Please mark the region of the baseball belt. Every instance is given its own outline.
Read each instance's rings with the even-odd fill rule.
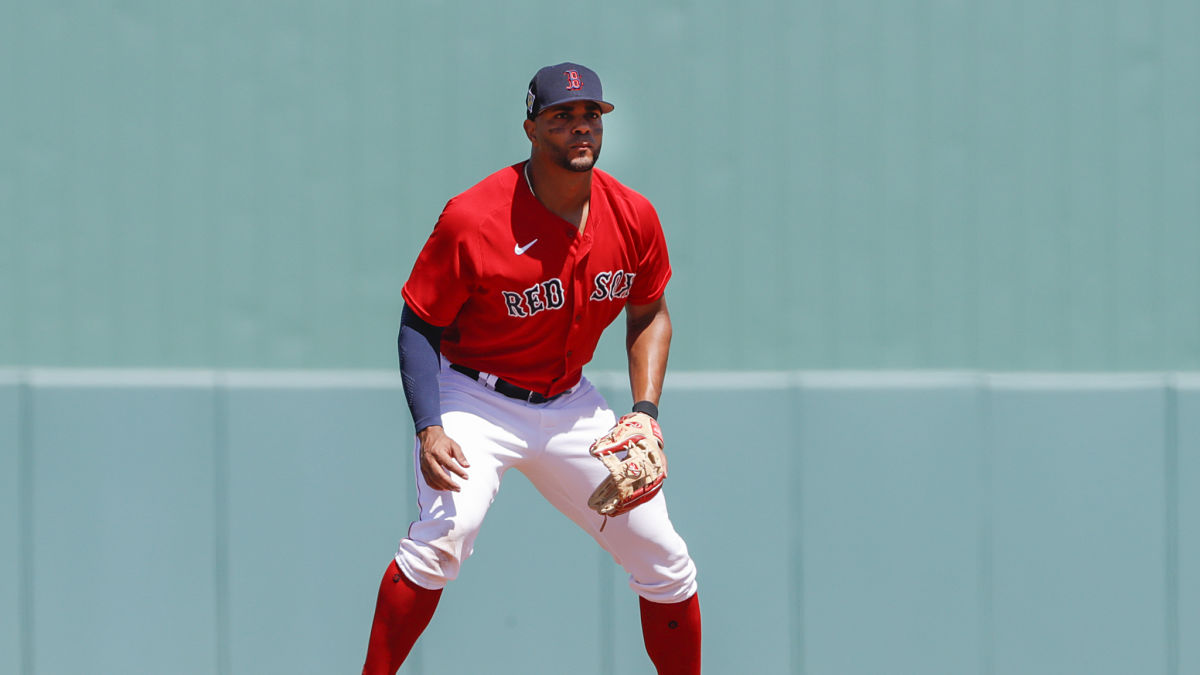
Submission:
[[[450,368],[479,382],[485,386],[511,398],[534,404],[541,404],[555,400],[565,392],[548,397],[536,392],[518,386],[499,378],[485,374],[478,370],[456,364],[451,364]]]

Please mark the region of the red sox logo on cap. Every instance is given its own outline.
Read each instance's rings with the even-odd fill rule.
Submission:
[[[568,70],[564,72],[564,74],[567,80],[566,85],[566,90],[582,90],[582,83],[577,70]]]

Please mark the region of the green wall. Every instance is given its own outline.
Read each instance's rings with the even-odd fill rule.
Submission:
[[[811,675],[1059,675],[1182,675],[1200,670],[1200,381],[1196,375],[1017,375],[952,372],[872,373],[783,372],[682,374],[669,378],[662,418],[673,470],[666,488],[674,521],[699,564],[707,673],[744,672],[751,654],[754,673]],[[30,675],[72,672],[238,674],[355,672],[361,666],[378,580],[413,514],[411,443],[397,374],[382,372],[118,371],[38,370],[0,371],[0,504],[0,558],[0,671]],[[452,583],[404,673],[447,675],[488,673],[632,675],[650,672],[636,621],[636,601],[617,566],[514,471],[508,477],[461,578]],[[593,374],[616,406],[628,405],[621,373]]]
[[[1193,673],[1200,664],[1200,398],[1200,216],[1200,5],[1191,0],[813,2],[318,2],[0,1],[0,367],[0,445],[0,671],[34,675],[68,672],[353,673],[361,660],[376,582],[411,512],[410,440],[393,350],[402,282],[445,200],[528,150],[520,126],[526,81],[539,66],[570,58],[597,69],[613,102],[601,166],[651,198],[662,215],[677,272],[668,294],[676,330],[664,417],[672,454],[672,514],[701,564],[709,670],[775,673],[969,675]],[[507,482],[465,575],[451,588],[406,673],[489,672],[647,673],[637,627],[602,621],[636,611],[619,571],[516,475]],[[626,398],[620,330],[603,340],[594,371],[617,406]]]
[[[999,370],[1172,370],[1200,368],[1200,128],[1194,123],[1200,104],[1200,6],[1192,0],[976,0],[606,3],[401,1],[0,2],[0,365],[267,368],[391,368],[402,282],[444,201],[485,174],[528,153],[520,125],[525,83],[539,65],[574,58],[598,69],[614,102],[601,166],[654,199],[665,222],[677,272],[669,296],[678,332],[672,362],[681,369],[944,368]],[[620,338],[605,341],[597,365],[621,369]]]

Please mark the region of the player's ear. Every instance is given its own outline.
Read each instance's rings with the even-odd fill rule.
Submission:
[[[528,139],[532,142],[534,142],[534,137],[535,123],[531,120],[526,119],[523,123],[523,127]]]

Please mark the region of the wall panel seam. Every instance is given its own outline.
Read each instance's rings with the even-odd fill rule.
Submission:
[[[987,378],[980,376],[976,390],[977,402],[980,418],[977,428],[977,440],[980,453],[979,479],[981,495],[978,504],[980,518],[978,536],[980,575],[978,582],[980,609],[980,668],[983,675],[995,675],[995,612],[994,608],[995,588],[994,565],[994,462],[995,451],[992,389]]]
[[[18,515],[19,539],[18,543],[19,587],[18,595],[20,667],[22,675],[34,675],[35,661],[34,657],[35,633],[34,597],[35,565],[33,550],[35,535],[33,529],[34,479],[34,458],[32,428],[33,405],[31,385],[24,373],[17,373],[18,437]]]
[[[791,626],[789,632],[792,637],[789,647],[789,656],[792,672],[798,675],[805,675],[805,640],[806,636],[804,616],[805,601],[804,550],[804,517],[803,498],[805,445],[801,439],[805,415],[803,389],[798,380],[788,389],[791,411],[789,430],[794,444],[789,454],[791,482],[792,488],[789,493],[791,521],[789,548],[793,577],[788,585]]]
[[[212,388],[214,448],[213,465],[214,486],[214,567],[216,595],[215,606],[216,665],[220,675],[228,675],[232,672],[231,655],[232,651],[230,617],[231,598],[230,593],[230,513],[229,422],[228,387],[225,378],[218,376]]]
[[[1165,640],[1167,675],[1179,675],[1180,651],[1180,579],[1179,560],[1180,552],[1179,539],[1180,535],[1179,502],[1179,439],[1178,386],[1174,379],[1168,376],[1164,392],[1164,462],[1165,572]]]

